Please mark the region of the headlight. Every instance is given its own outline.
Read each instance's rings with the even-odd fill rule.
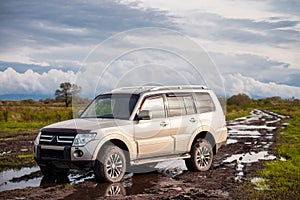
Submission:
[[[40,131],[37,136],[34,142],[36,145],[39,144],[39,140],[41,135],[41,131]]]
[[[95,138],[96,134],[97,133],[91,133],[87,134],[77,134],[74,140],[73,145],[74,146],[83,146],[87,143]]]

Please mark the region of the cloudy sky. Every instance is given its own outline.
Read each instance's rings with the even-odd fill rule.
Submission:
[[[79,75],[83,77],[89,85],[101,82],[105,85],[110,81],[121,82],[125,85],[130,76],[144,79],[138,74],[147,74],[144,78],[150,83],[157,73],[167,83],[171,83],[169,71],[176,70],[175,76],[183,76],[194,84],[193,77],[193,71],[179,68],[179,63],[186,66],[177,58],[181,56],[170,56],[170,51],[160,54],[152,50],[133,53],[115,62],[118,67],[107,69],[108,76],[95,75],[95,70],[84,74],[84,66],[100,44],[102,55],[113,58],[123,55],[125,51],[132,50],[128,46],[139,43],[134,48],[141,47],[141,35],[147,38],[144,33],[127,35],[132,37],[117,37],[127,32],[132,33],[132,30],[150,27],[157,27],[173,31],[197,44],[208,54],[217,69],[208,68],[212,71],[219,71],[222,78],[217,80],[223,80],[227,96],[240,93],[245,93],[253,97],[281,96],[285,98],[300,97],[300,0],[186,0],[142,0],[100,1],[80,0],[60,1],[14,0],[0,2],[0,99],[4,99],[14,94],[21,96],[25,94],[41,97],[52,97],[61,82],[69,81],[75,83]],[[172,34],[167,39],[154,33],[151,41],[158,38],[157,44],[162,41],[172,41],[170,46],[178,41]],[[187,48],[185,58],[194,53]],[[153,66],[154,58],[160,60]],[[147,70],[156,69],[156,74]],[[109,40],[109,45],[102,43]],[[160,62],[163,58],[168,62]],[[143,45],[149,47],[147,42]],[[203,71],[209,69],[202,67]],[[103,62],[99,57],[98,62]]]

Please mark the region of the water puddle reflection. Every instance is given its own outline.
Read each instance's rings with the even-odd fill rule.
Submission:
[[[229,133],[228,137],[227,144],[231,144],[241,142],[248,146],[249,146],[248,152],[241,153],[232,155],[226,158],[223,162],[226,166],[231,163],[236,163],[236,174],[235,181],[242,181],[244,174],[244,170],[245,166],[255,162],[259,162],[261,160],[277,160],[276,156],[269,154],[269,147],[273,144],[272,140],[276,131],[278,123],[282,119],[288,118],[287,116],[283,116],[272,112],[258,110],[254,110],[251,112],[251,116],[240,118],[227,122],[228,132]],[[281,127],[286,127],[286,124],[282,124]]]
[[[36,187],[40,185],[41,179],[42,179],[39,167],[34,167],[30,168],[26,167],[27,168],[22,168],[19,170],[14,170],[14,169],[1,172],[0,175],[0,192],[2,191],[16,189],[22,189],[28,186]]]

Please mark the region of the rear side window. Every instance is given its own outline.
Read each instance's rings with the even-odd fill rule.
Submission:
[[[198,113],[200,113],[211,112],[215,110],[215,106],[210,95],[207,93],[197,93],[195,94],[196,98],[197,108]]]
[[[169,113],[169,117],[179,116],[186,115],[194,114],[196,113],[196,109],[194,103],[193,97],[189,94],[170,94],[168,95],[167,96],[168,107]]]
[[[186,114],[188,115],[197,113],[196,112],[196,111],[193,98],[192,96],[184,96],[183,98],[186,110]]]
[[[171,96],[167,96],[168,107],[169,111],[169,117],[179,116],[187,114],[186,113],[186,111],[184,105],[183,97],[177,96],[173,96],[173,95]]]

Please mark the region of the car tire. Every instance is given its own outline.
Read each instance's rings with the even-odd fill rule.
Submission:
[[[185,160],[186,166],[187,167],[189,171],[207,171],[211,167],[213,158],[213,152],[211,144],[207,141],[207,140],[199,138],[201,139],[197,139],[197,141],[193,143],[190,154],[191,154],[191,157],[190,158]]]
[[[109,182],[113,183],[120,182],[124,176],[126,171],[126,158],[124,153],[123,150],[116,146],[111,145],[107,145],[99,152],[95,165],[94,171],[95,175],[95,179],[99,182]]]

